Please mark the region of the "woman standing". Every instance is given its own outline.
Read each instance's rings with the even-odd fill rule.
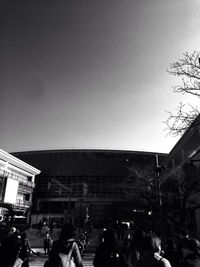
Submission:
[[[47,261],[45,266],[58,266],[62,262],[62,258],[66,257],[70,254],[71,258],[73,258],[74,263],[76,267],[83,267],[82,259],[80,253],[77,243],[75,241],[75,229],[73,225],[69,224],[65,224],[62,229],[61,232],[59,239],[53,242],[53,245],[51,250],[49,254],[49,260]]]

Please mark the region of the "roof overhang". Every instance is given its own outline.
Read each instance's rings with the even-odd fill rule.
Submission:
[[[41,173],[41,171],[34,167],[17,158],[1,149],[0,150],[0,159],[6,162],[11,165],[29,173],[32,175],[36,175]]]

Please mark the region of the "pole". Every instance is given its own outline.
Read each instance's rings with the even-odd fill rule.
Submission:
[[[71,209],[71,192],[69,192],[69,196],[68,209],[68,222],[71,223],[72,223]]]
[[[159,228],[161,232],[161,237],[163,237],[163,222],[162,205],[162,199],[160,187],[160,176],[161,166],[159,166],[159,163],[158,156],[156,153],[156,190],[158,206],[159,223]]]

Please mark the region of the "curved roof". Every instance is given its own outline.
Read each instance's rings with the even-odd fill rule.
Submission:
[[[36,151],[16,152],[11,154],[41,170],[41,175],[70,176],[122,176],[126,175],[128,170],[128,166],[135,164],[142,166],[156,163],[155,155],[157,154],[159,157],[160,163],[167,154],[150,152],[127,151],[121,150],[98,150],[76,149],[72,149],[68,150],[44,150]]]

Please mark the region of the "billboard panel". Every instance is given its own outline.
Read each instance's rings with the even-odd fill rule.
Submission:
[[[11,204],[15,204],[16,202],[17,195],[19,182],[16,180],[9,178],[7,178],[7,181],[5,193],[4,202],[11,203]]]

